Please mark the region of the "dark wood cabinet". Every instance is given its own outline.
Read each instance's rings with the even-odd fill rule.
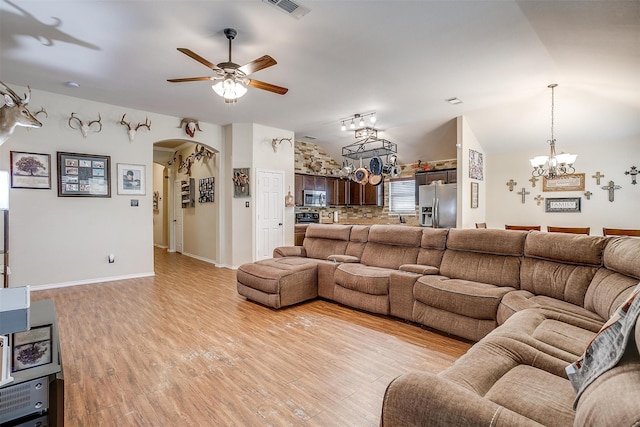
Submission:
[[[294,179],[294,189],[295,205],[298,206],[302,206],[303,204],[303,193],[304,189],[303,184],[303,176],[299,174],[295,174]]]
[[[300,174],[295,174],[295,203],[298,207],[303,205],[303,194],[304,190],[315,190],[326,191],[328,206],[362,205],[383,206],[384,202],[384,183],[377,186],[369,184],[362,185],[348,179]]]
[[[445,184],[457,182],[457,169],[444,169],[440,170],[423,171],[415,173],[415,202],[417,206],[419,203],[419,185],[427,185],[434,181],[442,180]]]

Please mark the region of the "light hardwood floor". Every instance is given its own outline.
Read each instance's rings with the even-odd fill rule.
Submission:
[[[447,367],[469,348],[470,344],[395,319],[372,315],[319,299],[280,310],[273,310],[246,300],[236,293],[235,271],[221,268],[181,255],[155,249],[155,277],[32,292],[32,300],[53,299],[57,310],[65,384],[65,426],[378,426],[384,390],[391,380],[402,373],[415,370],[437,372]]]

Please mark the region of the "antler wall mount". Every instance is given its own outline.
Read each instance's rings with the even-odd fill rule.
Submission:
[[[16,127],[19,126],[30,128],[40,128],[43,124],[29,111],[27,107],[31,94],[31,90],[28,85],[28,94],[25,94],[23,99],[7,86],[0,81],[0,94],[4,97],[5,105],[0,108],[0,145],[4,143],[13,133]]]
[[[139,128],[147,128],[150,132],[151,128],[150,127],[151,123],[147,116],[144,123],[137,122],[139,123],[132,129],[131,122],[125,122],[126,112],[122,117],[122,119],[118,123],[126,127],[130,142],[132,143]]]
[[[278,149],[280,145],[283,141],[288,141],[293,148],[293,144],[291,136],[290,138],[273,138],[272,141],[272,147],[275,153]]]
[[[187,134],[188,135],[193,138],[195,134],[196,130],[202,132],[202,131],[199,125],[199,121],[194,119],[188,118],[183,118],[180,123],[181,124],[177,127],[182,127],[184,124],[184,129]]]
[[[87,122],[84,122],[72,112],[70,117],[68,121],[69,127],[75,130],[80,130],[85,139],[88,135],[90,131],[93,124],[98,124],[99,128],[93,131],[95,133],[100,133],[102,129],[101,116],[99,112],[98,119]],[[79,128],[75,128],[72,124],[73,119],[79,124]]]

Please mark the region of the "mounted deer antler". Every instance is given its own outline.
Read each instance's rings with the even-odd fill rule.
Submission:
[[[193,138],[195,134],[196,130],[202,132],[202,131],[199,125],[199,121],[194,119],[187,118],[183,118],[179,126],[181,128],[184,124],[185,126],[185,131],[189,136]]]
[[[194,156],[196,160],[200,160],[204,158],[207,160],[211,159],[214,155],[214,152],[208,149],[204,146],[200,147],[197,143],[193,154],[192,155]]]
[[[48,118],[48,114],[45,108],[41,106],[40,110],[37,111],[33,113],[33,116],[36,117],[40,114],[42,113],[44,114],[46,118]]]
[[[290,143],[293,148],[292,138],[283,138],[277,139],[279,138],[273,138],[272,141],[272,145],[274,152],[277,152],[277,150],[282,142],[285,141],[291,142]]]
[[[0,94],[4,96],[5,105],[0,108],[0,145],[4,143],[12,134],[17,126],[21,126],[31,128],[40,128],[42,125],[31,112],[26,108],[31,95],[31,90],[28,85],[28,94],[25,94],[24,98],[20,98],[16,93],[0,81]]]
[[[131,126],[130,122],[125,122],[124,119],[126,115],[126,113],[125,113],[119,123],[127,127],[128,131],[128,134],[130,142],[134,142],[133,141],[137,132],[139,128],[144,127],[146,127],[149,131],[151,123],[148,118],[146,116],[145,123],[141,123],[139,122],[133,130]]]
[[[93,132],[99,133],[102,129],[101,118],[100,113],[98,120],[94,120],[87,123],[83,123],[79,118],[74,115],[76,114],[72,112],[68,122],[69,126],[73,129],[78,129],[81,130],[83,137],[87,138],[90,128],[94,123],[98,123],[99,129]],[[72,125],[72,120],[75,119],[79,123],[80,127],[78,128],[74,128]]]

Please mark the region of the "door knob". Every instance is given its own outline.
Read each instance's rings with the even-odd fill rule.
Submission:
[[[282,223],[277,224],[280,226],[281,226],[284,224]]]

